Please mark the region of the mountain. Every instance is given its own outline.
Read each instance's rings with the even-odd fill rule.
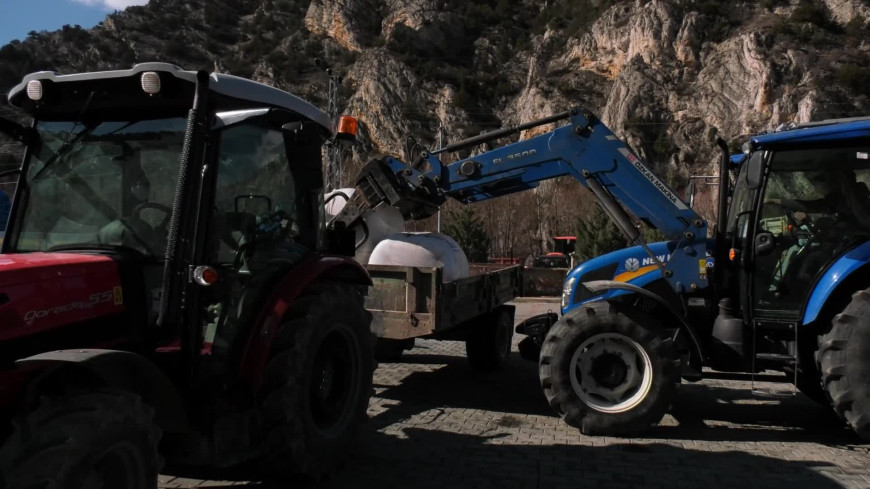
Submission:
[[[794,122],[870,114],[870,27],[870,0],[766,0],[755,2],[700,0],[480,0],[152,0],[147,5],[112,14],[92,30],[69,25],[55,32],[32,32],[27,39],[0,47],[0,92],[4,92],[29,72],[46,69],[62,72],[127,68],[140,61],[168,61],[186,68],[226,72],[273,84],[326,108],[327,74],[313,62],[319,58],[342,76],[338,100],[342,112],[354,115],[361,121],[360,142],[347,157],[346,174],[350,176],[359,164],[384,153],[402,156],[409,136],[425,147],[438,146],[439,132],[444,143],[584,105],[635,148],[673,187],[684,188],[688,175],[715,173],[715,137],[724,137],[735,150],[750,135]],[[576,182],[554,182],[535,194],[480,210],[504,214],[502,207],[527,210],[531,237],[516,249],[542,249],[548,236],[573,230],[575,216],[587,216],[591,208]],[[712,187],[703,189],[697,205],[706,216],[713,212]],[[516,213],[497,234],[510,235],[519,218]],[[505,252],[512,237],[493,241]]]

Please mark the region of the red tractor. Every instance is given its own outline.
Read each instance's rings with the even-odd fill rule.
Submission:
[[[188,72],[169,64],[147,63],[128,70],[62,75],[51,72],[32,73],[8,93],[8,102],[34,120],[28,128],[3,120],[0,129],[27,146],[21,168],[0,174],[0,181],[17,183],[0,256],[0,488],[154,488],[163,459],[173,466],[225,467],[243,463],[266,469],[270,476],[324,476],[341,464],[355,444],[371,393],[373,367],[370,316],[362,302],[371,281],[366,271],[346,254],[347,232],[325,230],[321,147],[335,138],[329,118],[313,105],[277,89],[230,75]]]

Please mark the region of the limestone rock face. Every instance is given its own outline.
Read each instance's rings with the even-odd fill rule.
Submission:
[[[416,108],[427,105],[428,99],[427,94],[414,89],[420,85],[418,78],[405,66],[382,51],[371,51],[361,56],[349,76],[349,82],[355,89],[347,104],[346,112],[354,114],[366,129],[372,145],[378,150],[386,154],[401,155],[404,140],[410,134],[408,125],[411,118],[408,109],[419,110]]]
[[[870,19],[870,4],[862,0],[823,0],[823,2],[830,11],[833,19],[840,24],[845,24],[857,17],[866,20]]]
[[[750,135],[787,123],[870,114],[870,97],[865,80],[870,72],[870,5],[864,0],[819,0],[809,20],[803,2],[794,1],[758,2],[700,2],[692,0],[533,0],[474,2],[451,0],[152,0],[148,5],[109,15],[100,25],[86,30],[71,25],[55,32],[40,32],[0,48],[0,86],[5,92],[29,72],[45,69],[66,72],[127,68],[138,62],[164,60],[192,69],[215,70],[251,78],[283,88],[327,109],[327,69],[339,77],[337,111],[359,117],[359,142],[348,154],[347,174],[369,159],[387,154],[412,159],[423,149],[430,149],[502,127],[522,123],[580,106],[600,117],[674,187],[685,185],[687,175],[714,173],[718,154],[714,141],[719,136],[736,148]],[[446,162],[519,138],[529,138],[554,128],[550,125],[443,157]],[[0,107],[0,115],[20,117],[7,107]],[[8,142],[0,141],[0,152],[14,152]],[[543,185],[540,192],[548,193],[556,187]]]
[[[378,33],[372,32],[378,24],[379,5],[376,1],[352,0],[312,0],[308,8],[304,23],[305,27],[312,33],[329,37],[333,39],[342,47],[353,52],[358,52],[362,50],[367,40]]]

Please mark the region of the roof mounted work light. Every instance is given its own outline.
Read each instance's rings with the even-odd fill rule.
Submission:
[[[159,93],[161,89],[161,83],[159,75],[155,72],[144,72],[141,76],[141,86],[144,92],[150,95],[153,95]]]
[[[26,87],[26,91],[28,98],[34,101],[40,101],[43,97],[43,88],[41,80],[32,80],[27,83]]]

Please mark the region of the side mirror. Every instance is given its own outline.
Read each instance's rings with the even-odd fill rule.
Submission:
[[[768,254],[773,251],[776,245],[775,239],[772,233],[764,231],[756,235],[755,240],[755,256],[763,256]]]
[[[272,200],[267,196],[250,194],[248,195],[240,195],[235,197],[234,206],[235,213],[246,213],[256,215],[272,212]]]
[[[747,183],[750,189],[755,190],[761,187],[764,173],[763,157],[761,152],[755,152],[750,158],[747,163],[748,166],[746,175]]]

